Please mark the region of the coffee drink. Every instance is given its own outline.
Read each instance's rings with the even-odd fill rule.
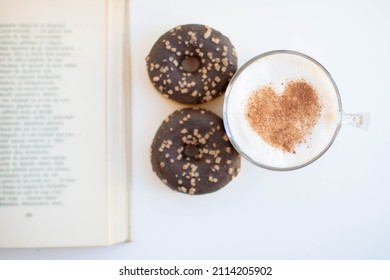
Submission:
[[[233,78],[226,92],[224,107],[224,120],[226,129],[232,143],[243,156],[258,165],[266,168],[278,170],[288,170],[302,167],[312,162],[323,154],[332,143],[340,128],[341,108],[341,103],[337,87],[330,75],[320,64],[313,59],[300,53],[289,51],[274,51],[256,57],[243,66]]]

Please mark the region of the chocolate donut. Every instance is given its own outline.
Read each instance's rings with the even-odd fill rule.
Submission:
[[[175,111],[160,126],[154,138],[151,148],[151,159],[152,167],[161,181],[172,189],[181,192],[189,194],[204,194],[216,191],[223,187],[233,179],[238,173],[240,169],[240,156],[231,144],[225,132],[222,119],[213,113],[204,109],[192,108],[188,108]]]
[[[154,45],[146,59],[148,72],[150,79],[157,90],[167,97],[181,103],[192,104],[197,104],[207,102],[224,93],[231,78],[237,69],[237,61],[236,52],[229,39],[219,32],[207,26],[194,24],[178,26],[162,35]]]

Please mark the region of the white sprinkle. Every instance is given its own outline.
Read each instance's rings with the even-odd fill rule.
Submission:
[[[220,41],[220,39],[218,38],[211,38],[211,41],[216,44],[218,44]]]
[[[228,60],[227,58],[223,58],[222,61],[223,65],[226,67],[229,65]]]
[[[212,31],[210,27],[206,26],[206,32],[204,34],[204,38],[206,39],[210,36]]]

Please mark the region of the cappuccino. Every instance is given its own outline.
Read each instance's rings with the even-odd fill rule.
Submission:
[[[311,58],[299,53],[290,51],[276,51],[261,55],[253,59],[243,66],[233,78],[226,92],[224,107],[224,121],[227,132],[232,143],[242,155],[257,165],[270,169],[281,170],[288,170],[302,167],[312,162],[324,153],[332,143],[340,128],[341,108],[341,103],[337,87],[330,75],[320,64]]]

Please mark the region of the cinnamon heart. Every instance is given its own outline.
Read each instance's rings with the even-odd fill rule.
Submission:
[[[303,80],[291,81],[286,83],[283,93],[279,95],[275,93],[272,87],[262,87],[251,94],[248,101],[246,109],[246,116],[249,123],[253,130],[257,132],[267,143],[283,151],[291,153],[295,153],[295,149],[299,144],[304,142],[306,138],[312,131],[320,115],[321,108],[316,90],[310,84]]]

